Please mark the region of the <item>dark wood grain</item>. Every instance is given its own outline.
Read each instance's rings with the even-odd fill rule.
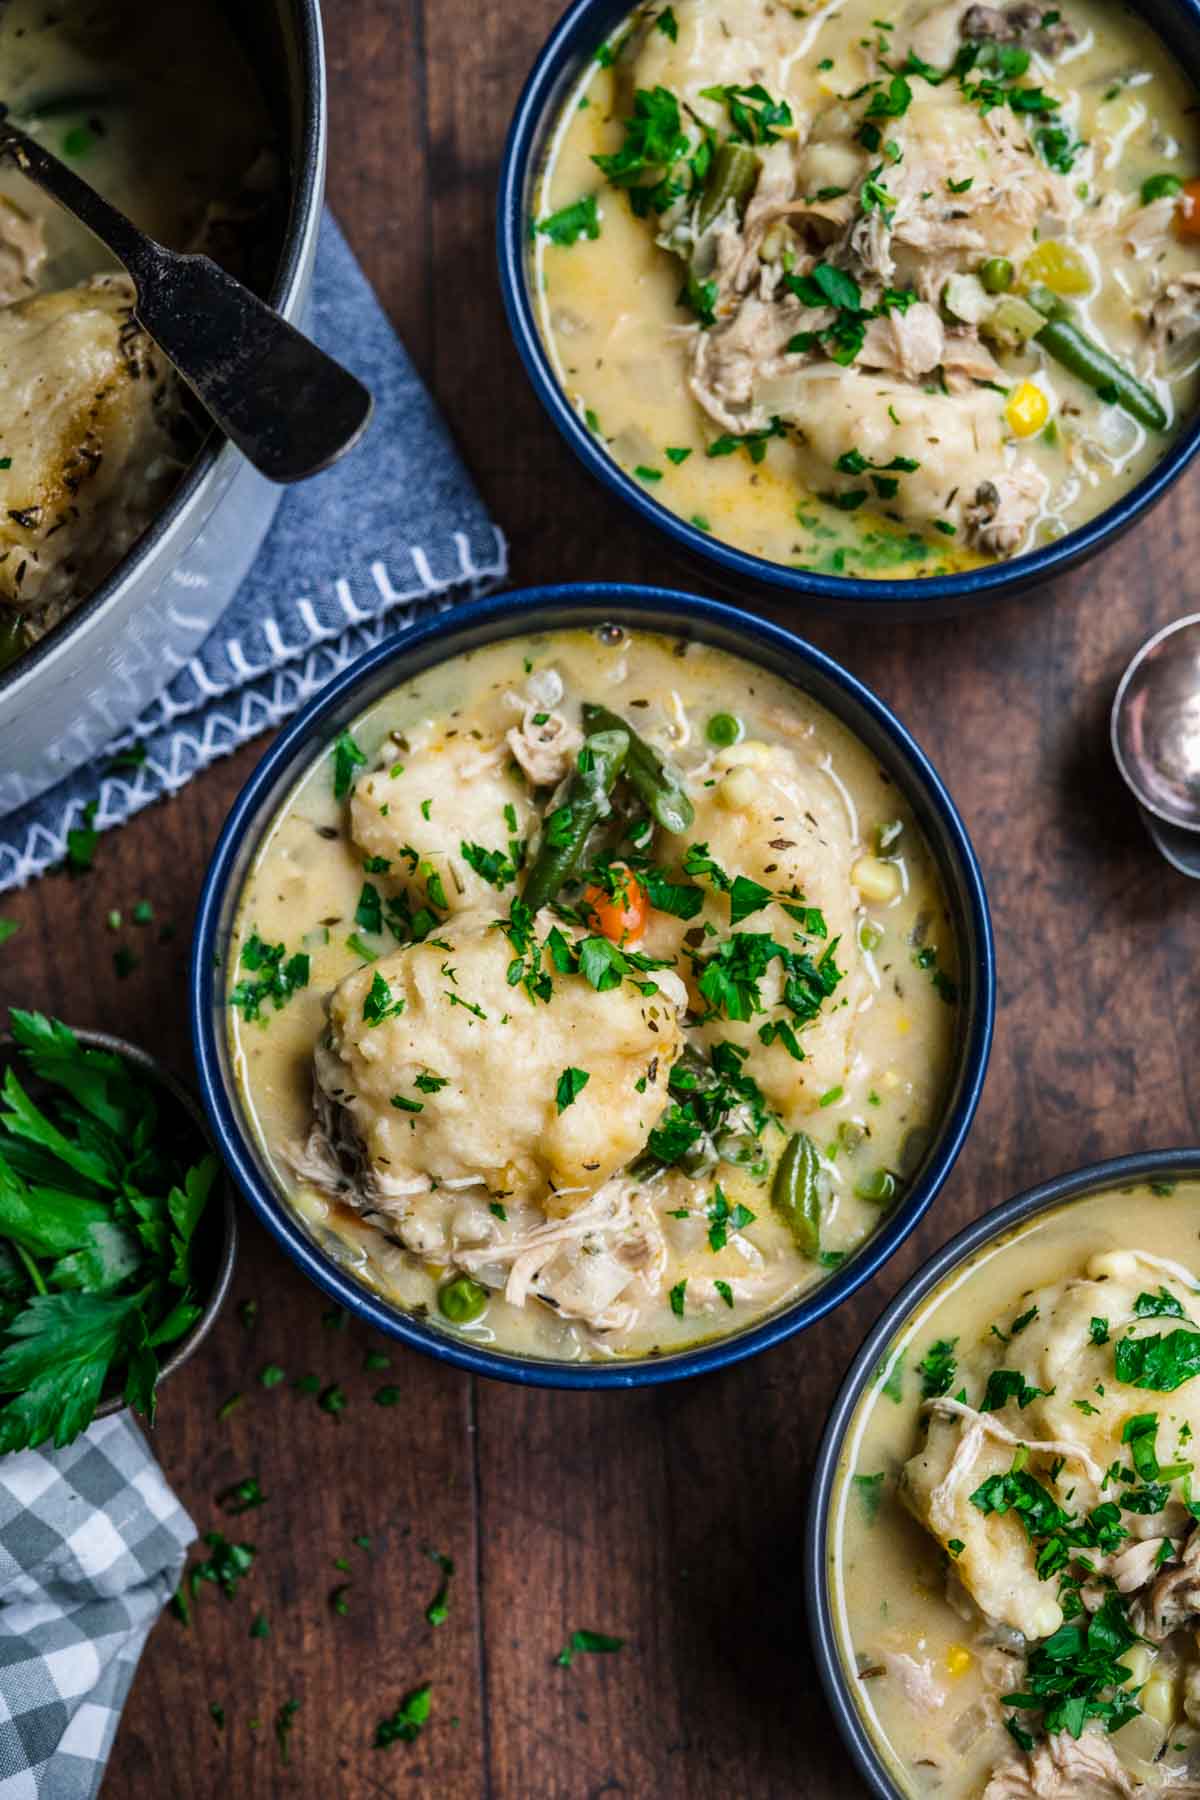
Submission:
[[[166,1618],[152,1636],[117,1742],[107,1792],[143,1797],[448,1795],[553,1800],[617,1794],[668,1800],[834,1796],[857,1791],[816,1690],[797,1585],[801,1535],[813,1451],[843,1368],[887,1296],[949,1232],[1020,1186],[1097,1156],[1200,1137],[1196,1044],[1200,917],[1195,891],[1152,856],[1108,759],[1105,717],[1118,670],[1141,637],[1189,604],[1200,532],[1200,471],[1101,562],[1042,594],[936,628],[839,626],[776,607],[892,702],[941,768],[965,814],[991,887],[1000,962],[1000,1017],[988,1086],[970,1145],[924,1229],[864,1295],[804,1337],[744,1367],[686,1386],[630,1395],[547,1395],[474,1382],[396,1350],[387,1374],[364,1371],[365,1336],[324,1326],[322,1300],[248,1221],[234,1299],[257,1298],[261,1321],[248,1332],[231,1305],[206,1349],[166,1391],[155,1447],[202,1531],[228,1525],[213,1498],[230,1480],[257,1473],[270,1503],[239,1523],[262,1554],[235,1602],[206,1592],[190,1632]],[[472,0],[339,0],[327,16],[333,136],[331,199],[372,280],[436,395],[512,548],[514,579],[688,579],[576,468],[536,406],[505,332],[491,249],[496,164],[509,110],[558,0],[485,8]],[[0,953],[0,997],[129,1034],[188,1071],[182,970],[198,884],[228,804],[260,753],[252,746],[103,842],[90,878],[50,877],[2,906],[24,928]],[[143,960],[128,980],[117,979],[104,915],[146,895],[178,930],[171,945],[127,931]],[[424,1680],[434,1682],[434,1721],[415,1747],[371,1748],[376,1720]],[[350,1403],[336,1418],[285,1386],[263,1392],[255,1374],[269,1360],[343,1384]],[[552,1666],[565,1634],[584,1625],[627,1636],[623,1654]],[[438,1580],[426,1546],[456,1559],[449,1621],[435,1632],[423,1617]],[[281,1764],[271,1726],[278,1706],[299,1699],[290,1765]],[[334,1615],[327,1595],[350,1578],[348,1617]],[[371,1404],[382,1382],[401,1388],[399,1406]],[[272,1636],[251,1641],[247,1626],[261,1607]],[[221,1423],[220,1403],[239,1389],[246,1399]],[[208,1717],[210,1700],[226,1707],[224,1733]]]

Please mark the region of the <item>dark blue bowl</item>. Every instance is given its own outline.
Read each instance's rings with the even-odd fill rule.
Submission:
[[[907,618],[940,616],[988,598],[1010,597],[1065,574],[1112,542],[1154,505],[1189,465],[1200,446],[1200,415],[1184,430],[1146,477],[1110,508],[1059,541],[1014,560],[953,576],[876,581],[812,574],[745,553],[692,526],[660,502],[611,458],[600,441],[570,405],[556,376],[539,331],[529,276],[530,220],[553,129],[569,91],[596,50],[633,8],[623,0],[575,0],[549,37],[521,93],[508,134],[501,169],[497,217],[500,284],[509,321],[519,352],[539,399],[581,463],[645,523],[659,530],[703,579],[736,593],[801,600],[814,611],[836,612],[845,606],[857,617]],[[1169,46],[1184,69],[1200,69],[1200,0],[1145,0],[1138,12]]]
[[[1099,1192],[1161,1180],[1180,1180],[1200,1176],[1200,1147],[1141,1152],[1089,1166],[1049,1180],[996,1207],[947,1243],[893,1299],[869,1334],[853,1362],[830,1413],[818,1453],[806,1525],[804,1589],[810,1636],[822,1684],[841,1736],[870,1792],[884,1800],[910,1800],[894,1781],[869,1732],[854,1696],[854,1683],[839,1654],[828,1576],[830,1560],[828,1525],[844,1440],[865,1390],[887,1356],[896,1334],[931,1291],[987,1244],[1043,1212]]]
[[[877,697],[825,655],[785,630],[710,600],[650,587],[579,585],[517,591],[455,609],[379,644],[342,674],[280,734],[237,799],[227,819],[201,894],[190,974],[192,1030],[200,1093],[222,1156],[255,1213],[306,1274],[350,1312],[406,1343],[474,1372],[530,1384],[576,1388],[629,1387],[676,1379],[723,1366],[777,1343],[824,1316],[871,1277],[915,1227],[950,1173],[976,1109],[990,1052],[995,1004],[994,954],[989,913],[979,868],[962,820],[936,773],[903,726]],[[867,745],[905,794],[934,853],[957,929],[962,973],[957,1070],[940,1130],[916,1179],[879,1231],[820,1287],[754,1327],[697,1348],[636,1361],[566,1364],[490,1351],[385,1301],[351,1277],[321,1251],[279,1195],[242,1116],[227,1048],[224,969],[238,898],[264,833],[305,769],[339,731],[390,690],[431,666],[494,641],[544,630],[595,626],[608,620],[637,629],[697,639],[767,667],[824,705]]]

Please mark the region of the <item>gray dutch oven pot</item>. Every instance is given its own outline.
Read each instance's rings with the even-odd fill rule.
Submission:
[[[79,609],[0,677],[0,816],[23,804],[93,757],[139,714],[200,644],[247,572],[274,516],[282,491],[262,478],[227,441],[214,436],[160,516],[104,583]],[[288,153],[290,213],[270,302],[291,321],[301,323],[309,300],[324,191],[326,156],[325,66],[318,0],[256,0],[236,7],[235,17]]]

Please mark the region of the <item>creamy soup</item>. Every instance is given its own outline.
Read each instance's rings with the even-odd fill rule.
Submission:
[[[953,1274],[920,1308],[895,1338],[847,1434],[831,1520],[829,1577],[843,1661],[858,1673],[856,1700],[901,1794],[961,1800],[1121,1800],[1137,1793],[1200,1793],[1200,1532],[1200,1483],[1195,1474],[1200,1424],[1200,1182],[1135,1187],[1075,1202],[996,1242]]]
[[[181,386],[132,316],[133,286],[92,235],[10,166],[0,170],[0,670],[87,596],[150,522],[195,452],[200,433],[187,414]],[[258,286],[267,278],[278,236],[274,218],[283,184],[271,124],[250,66],[221,7],[192,0],[160,0],[151,8],[125,0],[74,0],[61,8],[40,0],[4,0],[0,7],[0,91],[15,121],[153,236],[177,249],[201,249]]]
[[[766,0],[678,0],[639,9],[599,52],[563,108],[537,198],[531,255],[544,339],[569,400],[616,461],[663,504],[720,540],[774,562],[833,575],[927,577],[1013,556],[1058,538],[1102,511],[1151,469],[1195,407],[1200,347],[1200,148],[1194,87],[1134,12],[1109,0],[1070,0],[1054,11],[1020,0],[999,6],[848,0],[801,9]]]
[[[819,1282],[877,1228],[917,1170],[939,1121],[960,1035],[955,933],[932,858],[894,781],[840,724],[788,683],[712,648],[608,628],[512,640],[444,664],[386,697],[312,764],[266,836],[245,887],[228,961],[230,1040],[244,1107],[276,1181],[318,1242],[372,1288],[499,1348],[564,1360],[643,1354],[738,1330]]]

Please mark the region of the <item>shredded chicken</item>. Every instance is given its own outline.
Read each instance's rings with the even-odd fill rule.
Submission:
[[[1089,1727],[1078,1740],[1065,1733],[1053,1734],[1032,1752],[1006,1762],[993,1773],[981,1800],[1130,1800],[1139,1791],[1122,1766],[1105,1731]]]
[[[946,1475],[930,1497],[930,1514],[934,1524],[949,1517],[949,1503],[960,1482],[971,1472],[981,1444],[986,1436],[1014,1447],[1023,1443],[1030,1452],[1050,1457],[1061,1456],[1080,1465],[1097,1487],[1102,1482],[1104,1472],[1083,1446],[1070,1440],[1033,1440],[1017,1436],[993,1414],[982,1414],[964,1403],[944,1395],[923,1402],[922,1411],[946,1414],[964,1420],[966,1427]]]
[[[1200,271],[1193,271],[1182,275],[1167,283],[1152,307],[1149,319],[1151,346],[1155,358],[1162,358],[1169,371],[1173,372],[1189,361],[1200,356]]]
[[[940,1710],[946,1703],[947,1690],[933,1675],[931,1661],[927,1658],[917,1659],[906,1653],[882,1650],[877,1655],[888,1677],[895,1682],[909,1703],[921,1712],[930,1713]]]
[[[521,725],[510,729],[505,737],[515,759],[534,787],[554,787],[564,778],[582,741],[582,734],[558,712],[549,712],[537,704],[526,705]]]
[[[1141,1634],[1154,1642],[1161,1642],[1171,1633],[1200,1614],[1200,1531],[1192,1530],[1179,1562],[1164,1569],[1146,1596],[1135,1606],[1135,1619]]]
[[[1019,548],[1045,496],[1047,484],[1040,472],[1027,465],[981,483],[976,488],[972,502],[965,508],[965,518],[970,538],[982,551],[1001,556],[1011,555]]]

